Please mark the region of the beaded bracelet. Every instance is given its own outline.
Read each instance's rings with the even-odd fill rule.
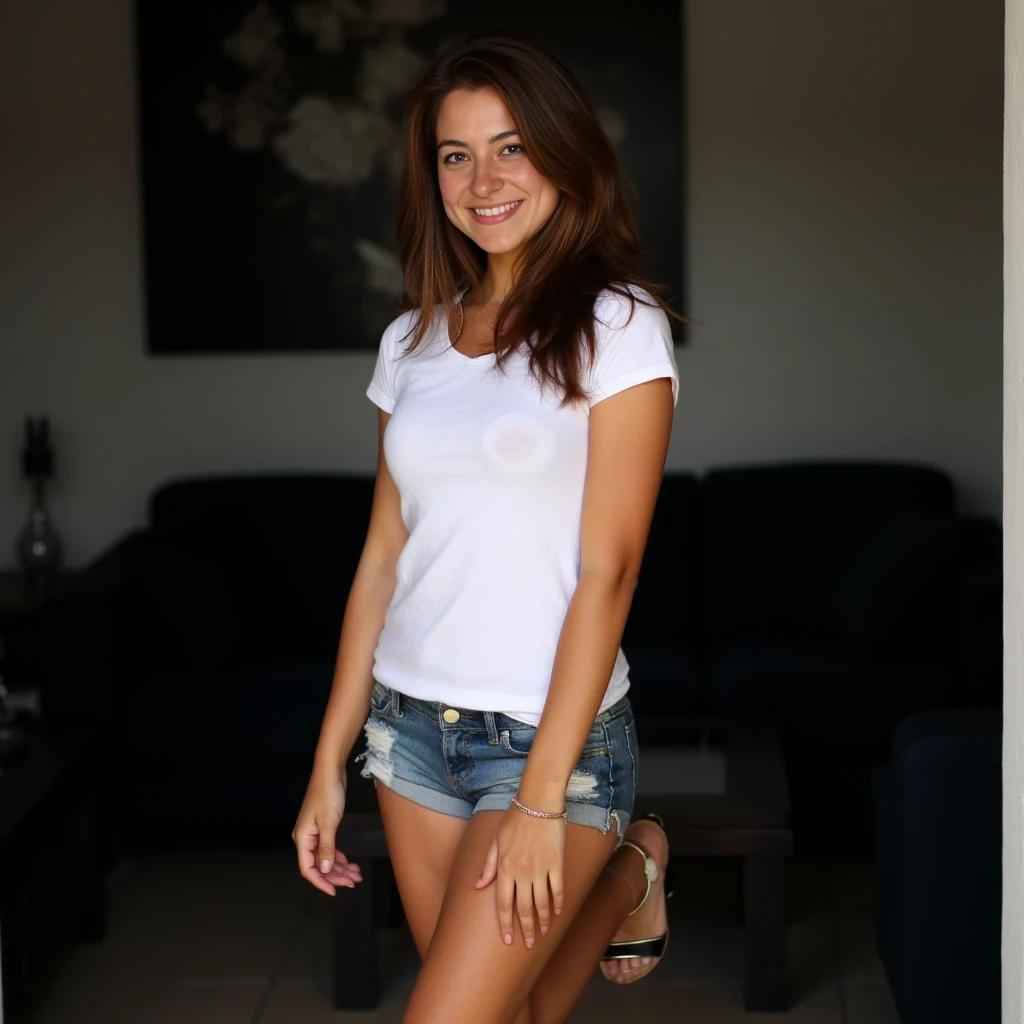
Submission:
[[[523,805],[513,796],[511,802],[522,811],[528,814],[542,818],[562,818],[567,820],[567,808],[560,812],[543,812],[531,809]]]

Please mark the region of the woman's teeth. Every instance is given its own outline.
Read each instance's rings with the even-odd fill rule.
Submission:
[[[495,216],[508,211],[519,205],[522,201],[521,200],[493,208],[474,208],[474,212],[481,216]]]

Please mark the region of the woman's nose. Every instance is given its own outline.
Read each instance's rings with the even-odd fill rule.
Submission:
[[[500,189],[503,183],[491,167],[483,163],[477,163],[471,187],[474,193],[482,198],[486,198]]]

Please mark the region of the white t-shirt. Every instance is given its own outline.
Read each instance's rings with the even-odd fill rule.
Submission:
[[[540,722],[564,616],[578,581],[581,515],[588,446],[589,406],[584,402],[558,409],[559,394],[549,385],[542,393],[522,354],[513,355],[502,374],[492,353],[472,358],[452,348],[441,306],[415,352],[404,356],[416,311],[403,313],[385,329],[367,396],[391,416],[384,435],[384,457],[400,494],[402,518],[409,534],[396,565],[397,582],[375,653],[374,678],[410,696],[460,707],[501,712],[535,726]],[[607,290],[595,302],[597,352],[592,373],[583,354],[584,389],[593,394],[590,405],[636,384],[662,377],[672,378],[673,404],[678,399],[678,374],[667,315],[638,301],[631,320],[629,300]],[[629,688],[628,665],[620,647],[600,711],[614,704]]]

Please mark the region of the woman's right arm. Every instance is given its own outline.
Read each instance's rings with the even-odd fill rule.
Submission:
[[[383,435],[391,415],[379,409],[377,472],[369,528],[346,603],[333,682],[316,749],[312,776],[292,837],[298,847],[300,872],[316,886],[332,894],[336,884],[353,884],[359,871],[346,870],[348,862],[334,847],[335,833],[344,810],[345,766],[367,718],[372,678],[374,653],[395,587],[395,565],[408,536],[401,516],[400,497],[386,465],[383,448]]]
[[[345,765],[366,720],[372,680],[374,652],[383,627],[385,615],[395,589],[395,565],[408,535],[401,517],[399,494],[387,468],[383,450],[383,435],[390,415],[379,409],[379,428],[377,472],[369,527],[361,556],[350,590],[343,618],[333,685],[325,713],[315,757],[316,770],[337,771]]]

